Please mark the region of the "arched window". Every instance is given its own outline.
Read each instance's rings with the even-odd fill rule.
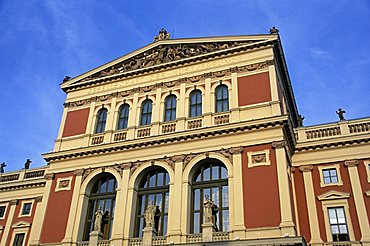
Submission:
[[[115,203],[116,197],[116,193],[117,183],[115,178],[112,174],[104,173],[99,179],[95,181],[90,192],[89,196],[89,200],[87,212],[86,217],[86,221],[83,239],[84,240],[88,241],[90,232],[92,231],[94,226],[95,214],[100,208],[103,213],[103,217],[101,227],[101,231],[103,234],[103,239],[109,239],[111,236],[114,214]]]
[[[107,117],[107,109],[103,108],[99,110],[97,116],[97,121],[95,131],[95,133],[103,133],[105,130],[106,121]]]
[[[162,236],[166,235],[167,231],[168,214],[169,194],[169,176],[166,170],[160,167],[156,167],[147,171],[142,178],[139,184],[138,195],[138,199],[136,212],[135,225],[135,231],[134,233],[136,237],[142,237],[142,231],[145,226],[145,217],[144,219],[145,210],[151,201],[157,208],[158,213],[156,218],[157,218],[155,225],[158,235]]]
[[[192,179],[192,189],[191,224],[191,233],[200,233],[202,230],[202,224],[204,223],[203,208],[203,202],[207,194],[217,206],[216,211],[216,225],[219,231],[229,231],[229,197],[228,188],[227,169],[220,161],[213,159],[206,159],[196,170]]]
[[[190,93],[190,107],[189,116],[192,117],[201,116],[202,114],[202,94],[200,90],[195,90]]]
[[[176,96],[174,95],[170,95],[166,97],[165,102],[165,111],[164,120],[165,122],[172,121],[176,120]]]
[[[118,114],[118,118],[117,129],[126,129],[128,125],[129,109],[130,108],[128,104],[123,104],[120,108]]]
[[[152,110],[152,101],[149,99],[147,99],[142,103],[141,110],[140,125],[149,125],[151,124]]]
[[[229,110],[229,104],[228,87],[225,85],[220,85],[216,87],[215,94],[216,109],[214,110],[217,112],[225,112]]]

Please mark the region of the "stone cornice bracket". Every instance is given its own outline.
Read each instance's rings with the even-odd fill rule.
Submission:
[[[313,169],[313,165],[306,165],[304,166],[300,166],[299,169],[301,172],[311,172]]]
[[[273,141],[272,143],[272,147],[276,149],[279,148],[284,148],[286,146],[286,142],[284,140],[282,141]]]
[[[38,203],[38,202],[42,202],[43,197],[42,196],[38,196],[35,198],[35,202]]]
[[[348,167],[356,167],[359,163],[359,161],[357,160],[346,160],[344,163],[345,166]]]
[[[73,171],[74,175],[77,176],[82,176],[84,172],[84,169],[77,169]]]
[[[19,201],[18,199],[14,199],[12,200],[11,200],[9,204],[12,205],[17,205]]]
[[[53,180],[55,176],[55,174],[53,173],[48,173],[44,175],[44,178],[47,180]]]

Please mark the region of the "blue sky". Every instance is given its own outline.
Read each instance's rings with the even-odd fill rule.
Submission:
[[[0,96],[1,100],[0,113],[0,163],[6,162],[7,166],[6,171],[21,169],[27,158],[32,159],[31,167],[46,165],[40,154],[51,151],[57,134],[62,113],[65,94],[59,89],[59,84],[65,75],[76,76],[152,42],[153,37],[162,26],[174,34],[175,38],[229,35],[242,35],[267,33],[270,27],[275,26],[279,29],[299,111],[305,118],[305,125],[337,121],[335,110],[342,106],[347,112],[346,117],[350,119],[370,116],[370,78],[370,1],[364,0],[271,1],[245,0],[232,1],[208,0],[181,1],[171,0],[125,1],[13,0],[0,0]]]

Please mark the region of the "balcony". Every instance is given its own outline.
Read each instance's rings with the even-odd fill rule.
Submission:
[[[351,120],[345,121],[341,121],[333,123],[326,124],[313,126],[304,127],[300,127],[296,129],[296,137],[298,142],[302,142],[326,139],[338,138],[346,136],[353,136],[366,133],[370,133],[370,118],[365,118],[361,119]]]
[[[27,170],[23,169],[19,171],[6,173],[0,174],[0,184],[3,183],[15,182],[20,181],[25,181],[32,180],[40,178],[43,178],[45,173],[45,169],[43,168],[39,168],[35,169],[29,169]]]

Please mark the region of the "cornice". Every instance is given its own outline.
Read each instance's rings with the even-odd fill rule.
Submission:
[[[190,130],[183,132],[177,132],[169,134],[148,137],[144,139],[136,139],[115,143],[110,143],[101,145],[57,152],[43,154],[44,159],[48,162],[91,156],[99,154],[122,151],[129,149],[133,149],[163,144],[187,141],[194,141],[192,140],[227,134],[231,134],[240,132],[257,130],[279,126],[284,126],[287,122],[287,115],[275,117],[273,117],[243,122],[228,124],[228,125]]]
[[[0,190],[1,192],[15,190],[25,189],[34,188],[43,187],[45,186],[45,182],[38,182],[36,183],[25,183],[21,184],[17,183],[12,183],[14,184],[3,186],[2,188],[0,185]]]
[[[274,60],[265,60],[267,61],[246,65],[242,66],[238,67],[238,66],[226,69],[213,72],[204,73],[200,75],[182,78],[166,82],[162,82],[154,84],[149,86],[139,87],[135,87],[131,89],[119,92],[115,92],[99,96],[95,96],[81,100],[68,102],[64,103],[64,107],[72,108],[90,104],[90,103],[95,102],[103,102],[113,98],[123,98],[138,92],[145,93],[150,92],[158,88],[171,88],[179,85],[183,83],[194,83],[207,78],[219,78],[230,75],[231,73],[238,72],[242,72],[260,70],[274,64]]]
[[[113,81],[118,79],[127,78],[152,72],[180,66],[183,65],[200,61],[202,62],[217,57],[223,57],[237,53],[268,47],[272,47],[277,40],[266,40],[260,42],[239,46],[229,49],[213,52],[206,54],[201,55],[187,58],[176,61],[166,63],[150,67],[137,69],[135,70],[117,74],[107,76],[76,83],[62,88],[65,92],[69,92],[73,90],[87,87],[93,85],[101,84],[107,82]]]

